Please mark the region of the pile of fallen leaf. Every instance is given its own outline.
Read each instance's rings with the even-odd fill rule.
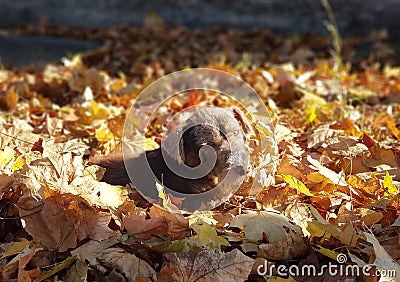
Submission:
[[[344,40],[344,65],[329,58],[330,38],[309,36],[284,38],[264,30],[220,32],[219,28],[191,31],[183,27],[168,27],[151,23],[142,29],[127,27],[97,31],[57,28],[46,26],[21,29],[28,33],[86,37],[106,42],[99,50],[67,58],[36,71],[0,69],[0,280],[7,281],[293,281],[400,281],[400,235],[400,68],[391,66],[383,56],[378,65],[372,51],[365,59],[347,56],[366,41],[351,39]],[[272,183],[265,181],[261,192],[255,197],[240,193],[216,209],[208,212],[176,213],[145,203],[131,187],[112,186],[99,181],[104,171],[100,167],[88,164],[89,156],[108,153],[120,145],[125,116],[132,102],[147,85],[163,74],[193,66],[216,68],[239,76],[255,88],[268,107],[274,122],[276,141],[279,149]],[[294,271],[285,276],[277,272],[278,267],[313,265],[319,269],[329,264],[371,266],[371,275],[387,270],[397,271],[397,277],[370,277],[361,272],[360,277],[339,273],[332,275],[326,271],[318,277],[305,276]],[[382,43],[374,45],[377,53],[388,54],[391,49]],[[263,276],[256,271],[263,265],[273,266],[273,271]],[[170,103],[171,111],[181,110],[182,104]],[[338,262],[337,257],[344,254],[347,259]],[[157,136],[148,136],[148,140],[155,140]]]

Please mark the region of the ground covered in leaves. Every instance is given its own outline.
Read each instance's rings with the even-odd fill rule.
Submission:
[[[380,32],[364,38],[333,39],[329,36],[280,36],[265,30],[240,31],[211,28],[194,31],[181,27],[169,27],[150,16],[143,28],[123,27],[104,30],[71,29],[52,26],[45,22],[38,26],[17,28],[11,32],[87,38],[98,41],[103,45],[99,49],[39,67],[31,66],[21,70],[5,67],[0,72],[0,271],[2,281],[331,281],[400,281],[400,237],[399,233],[400,175],[400,70],[395,46]],[[99,181],[103,172],[98,166],[88,164],[89,156],[109,153],[121,143],[125,115],[135,97],[150,83],[165,74],[191,67],[206,67],[220,69],[241,77],[255,89],[268,107],[274,123],[278,153],[273,160],[275,167],[268,171],[274,181],[265,181],[259,195],[249,197],[244,190],[215,210],[195,213],[173,213],[143,201],[132,188],[109,185]],[[344,268],[353,265],[363,269],[369,264],[369,272],[357,275],[323,272],[318,276],[301,272],[301,266],[314,265],[318,271],[329,264]],[[192,95],[190,101],[171,101],[167,106],[174,112],[201,101]],[[147,135],[149,145],[158,139]]]

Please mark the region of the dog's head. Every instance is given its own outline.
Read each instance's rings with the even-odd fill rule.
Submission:
[[[229,171],[232,171],[232,175],[237,178],[246,176],[250,169],[250,157],[249,150],[245,141],[245,133],[249,130],[247,120],[242,112],[237,107],[226,109],[211,107],[196,109],[195,113],[181,126],[177,128],[168,143],[173,147],[169,154],[187,166],[194,168],[199,166],[202,160],[206,162],[211,159],[215,159],[215,163],[211,164],[212,168],[206,177],[216,186],[222,181]],[[208,150],[202,150],[205,146],[209,146],[215,153],[213,158],[214,153]]]

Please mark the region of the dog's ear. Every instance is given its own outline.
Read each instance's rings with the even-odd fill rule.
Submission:
[[[251,124],[247,118],[245,114],[240,108],[236,106],[233,106],[228,109],[233,113],[234,118],[237,120],[243,131],[246,136],[250,136],[254,134],[254,132],[253,128]]]

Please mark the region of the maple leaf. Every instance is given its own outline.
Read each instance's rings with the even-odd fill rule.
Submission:
[[[120,248],[109,248],[104,251],[99,252],[96,259],[100,264],[113,269],[117,269],[121,273],[123,273],[125,277],[127,277],[128,281],[139,281],[145,278],[149,278],[154,281],[156,277],[156,273],[149,263],[144,260],[139,258],[133,254],[128,253],[124,249]]]
[[[65,251],[76,246],[78,241],[82,240],[87,237],[99,239],[109,238],[115,234],[107,226],[112,216],[99,213],[80,197],[69,194],[55,194],[39,201],[30,196],[23,196],[18,200],[17,205],[19,211],[26,230],[34,239],[51,250]]]
[[[190,282],[199,281],[203,282],[210,281],[245,281],[250,273],[254,260],[246,256],[236,249],[235,249],[230,252],[226,253],[214,250],[204,250],[200,252],[176,253],[170,253],[165,255],[168,261],[168,263],[161,269],[159,279],[161,281],[185,281]]]
[[[131,281],[135,281],[136,278],[148,277],[154,280],[155,276],[155,271],[146,261],[137,257],[133,254],[128,253],[123,248],[111,247],[119,242],[115,239],[108,239],[110,240],[96,241],[90,241],[72,251],[71,254],[76,257],[81,261],[87,261],[90,266],[96,268],[100,271],[104,272],[104,268],[116,269],[121,273],[122,273]]]

